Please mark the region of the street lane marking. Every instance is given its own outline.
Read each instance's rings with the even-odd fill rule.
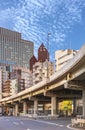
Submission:
[[[62,125],[50,122],[44,121],[34,120],[37,122],[39,122],[52,125],[63,127],[65,125]]]
[[[60,125],[58,126],[63,127],[65,125]]]
[[[14,123],[13,124],[18,125],[20,124],[16,122],[12,122]]]
[[[42,121],[38,120],[30,119],[25,118],[25,120],[30,120],[43,123],[53,125],[61,127],[65,126],[61,124],[51,123],[53,122]]]
[[[69,126],[72,124],[68,124],[67,127],[68,128],[74,130],[78,130],[80,129],[73,128]]]
[[[58,124],[50,122],[38,120],[31,119],[25,118],[25,120],[30,120],[43,123],[52,125],[62,127],[65,125],[59,124]],[[29,128],[28,130],[30,130]],[[19,119],[18,118],[18,120],[19,120]]]
[[[27,130],[32,130],[28,128],[27,128]]]

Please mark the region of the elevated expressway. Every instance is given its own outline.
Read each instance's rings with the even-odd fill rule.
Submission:
[[[81,99],[82,97],[83,103],[83,113],[82,113],[85,117],[85,43],[82,47],[74,57],[69,61],[68,62],[65,66],[58,71],[53,74],[52,76],[45,80],[17,94],[10,97],[5,98],[0,100],[0,104],[5,106],[5,105],[9,104],[13,105],[15,104],[15,111],[18,112],[18,106],[16,104],[19,103],[24,102],[24,113],[26,112],[25,108],[26,104],[25,102],[28,101],[29,103],[31,99],[32,100],[34,101],[34,110],[36,114],[37,106],[37,100],[41,100],[45,102],[46,100],[49,101],[50,99],[52,106],[51,115],[55,114],[56,104],[56,100],[69,99]]]

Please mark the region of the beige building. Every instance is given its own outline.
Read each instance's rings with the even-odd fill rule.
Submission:
[[[0,99],[5,98],[3,97],[7,97],[13,95],[14,95],[19,92],[25,89],[27,89],[27,88],[32,86],[33,85],[32,74],[29,70],[29,69],[26,68],[13,66],[12,70],[8,68],[10,68],[10,67],[3,65],[4,66],[0,66]]]
[[[9,74],[9,70],[8,72],[6,66],[0,66],[0,96],[1,98],[4,97],[10,96],[10,85]]]
[[[33,66],[33,85],[36,84],[41,81],[45,79],[50,77],[54,72],[54,67],[52,62],[46,61],[45,62],[41,63],[43,62],[36,62]]]
[[[29,69],[22,68],[21,70],[22,70],[21,74],[21,78],[25,80],[25,89],[27,89],[27,88],[32,86],[32,75],[30,71],[29,70]]]
[[[11,79],[10,82],[10,95],[14,95],[18,92],[17,83],[17,79]]]
[[[0,63],[10,64],[17,65],[17,66],[29,68],[29,61],[30,59],[33,55],[34,50],[34,46],[33,42],[32,42],[22,39],[21,34],[21,33],[13,31],[3,28],[0,27]]]
[[[73,59],[73,56],[79,51],[73,50],[67,49],[69,50],[59,50],[55,52],[55,59],[56,63],[55,61],[56,67],[55,68],[57,72],[60,68],[62,68],[72,57]]]
[[[33,84],[32,78],[32,74],[29,69],[21,67],[14,67],[14,70],[21,70],[20,77],[20,79],[23,79],[25,84],[25,89],[27,89],[27,88],[32,86]]]
[[[3,82],[2,93],[4,94],[2,96],[3,98],[11,96],[10,89],[10,80],[5,80],[7,81]]]

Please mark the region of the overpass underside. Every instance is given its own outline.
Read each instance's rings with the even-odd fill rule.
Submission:
[[[60,69],[62,70],[57,71],[57,72],[47,79],[31,87],[26,90],[8,98],[0,100],[1,105],[5,106],[9,105],[13,108],[13,112],[14,116],[15,114],[16,116],[19,111],[19,107],[21,109],[22,107],[22,111],[25,115],[29,109],[34,111],[34,114],[37,114],[39,103],[42,107],[43,112],[46,109],[48,109],[51,111],[51,115],[53,115],[57,114],[58,110],[58,103],[64,100],[75,100],[82,99],[82,105],[83,109],[82,114],[83,115],[85,116],[85,45],[84,45],[75,57],[68,62],[65,66]],[[74,111],[75,109],[75,104],[74,106]]]
[[[12,114],[18,116],[16,115],[20,115],[35,114],[33,115],[39,114],[43,114],[41,113],[48,115],[46,114],[51,114],[52,116],[55,115],[59,114],[59,103],[66,100],[70,100],[74,103],[75,100],[82,99],[82,91],[80,90],[76,90],[72,89],[64,88],[64,86],[59,87],[61,88],[51,90],[41,94],[23,99],[18,100],[2,104],[3,107],[5,111],[5,113],[11,115],[10,112],[11,114],[10,110],[11,112],[12,110]],[[74,109],[73,113],[77,114],[76,113],[76,109],[74,105],[73,111]]]

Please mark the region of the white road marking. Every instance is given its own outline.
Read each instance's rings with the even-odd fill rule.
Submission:
[[[65,125],[62,125],[50,122],[44,121],[35,120],[35,121],[47,124],[58,126],[63,127]]]
[[[65,125],[60,125],[58,126],[63,127]]]
[[[28,128],[27,128],[27,130],[32,130]]]
[[[16,122],[12,122],[14,123],[13,124],[18,125],[20,124]]]
[[[58,127],[63,127],[65,125],[59,124],[58,124],[50,122],[38,120],[31,119],[25,118],[25,120],[30,120],[43,123],[47,124],[46,123],[51,125],[60,126]]]
[[[71,124],[68,124],[67,127],[68,128],[72,130],[78,130],[80,129],[70,127]]]

